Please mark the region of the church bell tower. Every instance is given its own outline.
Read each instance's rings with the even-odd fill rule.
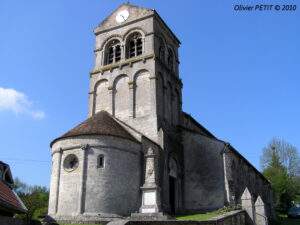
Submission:
[[[178,126],[181,122],[181,94],[182,84],[179,78],[178,65],[178,50],[180,42],[160,17],[155,10],[143,8],[128,4],[124,4],[119,7],[100,24],[94,29],[95,39],[95,63],[90,75],[89,100],[89,111],[88,118],[61,136],[51,142],[52,167],[48,216],[57,221],[106,221],[123,216],[131,215],[138,211],[143,214],[175,212],[175,208],[180,209],[181,198],[179,196],[181,186],[177,174],[177,165],[174,160],[181,149]],[[169,182],[170,176],[176,178],[176,182]]]
[[[141,133],[145,134],[153,140],[158,142],[158,132],[159,128],[164,127],[172,128],[179,124],[181,112],[181,90],[182,86],[178,70],[178,49],[180,42],[156,12],[155,10],[147,9],[127,4],[123,4],[101,23],[94,31],[96,37],[95,54],[95,65],[90,75],[89,110],[89,116],[92,116],[101,110],[105,110],[117,118]]]

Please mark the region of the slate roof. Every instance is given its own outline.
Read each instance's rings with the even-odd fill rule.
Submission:
[[[100,111],[94,115],[78,125],[69,131],[58,138],[57,138],[51,142],[50,146],[52,146],[57,140],[65,138],[81,136],[86,135],[103,135],[114,136],[123,138],[136,142],[138,142],[133,136],[114,119],[108,112],[104,111]]]
[[[20,213],[25,213],[27,210],[19,198],[9,186],[2,181],[0,181],[0,208],[3,210],[11,212]]]

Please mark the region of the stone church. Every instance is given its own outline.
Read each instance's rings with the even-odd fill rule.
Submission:
[[[214,210],[226,206],[240,204],[242,194],[246,187],[254,197],[261,196],[266,205],[271,209],[272,195],[270,184],[257,169],[253,166],[230,144],[218,139],[191,116],[182,111],[182,82],[180,78],[178,50],[180,41],[155,10],[139,7],[129,4],[122,4],[94,30],[95,38],[95,63],[90,75],[89,97],[88,104],[89,111],[87,120],[51,142],[52,167],[49,206],[49,216],[58,221],[102,221],[129,216],[134,213],[149,214],[157,213],[172,215],[182,213],[190,213]]]

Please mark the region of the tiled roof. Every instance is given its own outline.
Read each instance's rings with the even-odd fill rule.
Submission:
[[[100,111],[94,115],[66,133],[60,137],[52,141],[50,145],[52,147],[53,143],[60,139],[85,135],[103,135],[114,136],[123,138],[136,142],[138,141],[124,128],[107,112],[105,111]]]
[[[24,207],[22,202],[21,201],[9,186],[7,185],[2,181],[0,181],[0,206],[10,212],[26,212],[26,210]]]

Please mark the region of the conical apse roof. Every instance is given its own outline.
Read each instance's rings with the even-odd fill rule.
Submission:
[[[115,120],[113,118],[108,112],[104,111],[100,111],[75,127],[58,138],[57,138],[51,142],[50,146],[52,146],[54,142],[60,139],[71,137],[81,136],[86,135],[106,135],[119,137],[127,139],[133,141],[137,142],[137,140]]]

